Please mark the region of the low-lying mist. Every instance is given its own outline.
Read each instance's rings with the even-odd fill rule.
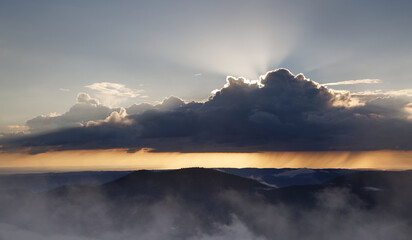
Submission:
[[[73,186],[45,193],[35,194],[21,190],[5,191],[1,194],[0,217],[0,239],[63,240],[124,239],[188,239],[192,240],[207,239],[257,239],[261,240],[270,239],[316,239],[409,239],[412,233],[410,216],[405,216],[397,212],[390,212],[380,207],[372,207],[345,188],[330,188],[314,193],[315,201],[313,206],[290,204],[288,202],[272,203],[258,193],[250,193],[228,190],[201,200],[191,200],[178,195],[171,194],[154,200],[140,196],[128,198],[120,197],[109,197],[96,188],[91,188],[85,191],[83,187]]]

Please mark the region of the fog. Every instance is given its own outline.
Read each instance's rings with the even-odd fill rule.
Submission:
[[[224,191],[203,201],[192,201],[171,195],[154,200],[142,197],[113,200],[94,188],[85,192],[73,186],[68,194],[57,191],[46,193],[34,194],[23,191],[4,191],[1,197],[0,222],[0,239],[63,240],[126,239],[180,239],[201,240],[246,239],[314,239],[409,239],[412,232],[410,225],[410,217],[390,212],[380,207],[371,207],[354,195],[347,188],[329,188],[316,193],[314,207],[299,206],[286,203],[272,204],[260,194],[246,194],[234,191]]]

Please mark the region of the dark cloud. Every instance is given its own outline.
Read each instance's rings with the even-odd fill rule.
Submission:
[[[49,119],[57,122],[72,115],[80,117],[73,122],[82,122],[82,126],[37,135],[33,134],[11,139],[7,137],[2,144],[5,151],[19,150],[24,147],[33,152],[53,150],[84,149],[127,148],[132,151],[150,147],[156,151],[200,152],[220,151],[225,152],[280,151],[357,150],[398,149],[408,150],[412,149],[412,122],[408,116],[409,106],[406,100],[388,96],[362,97],[355,97],[346,92],[332,90],[306,78],[302,74],[294,75],[285,69],[279,69],[268,73],[257,81],[251,81],[241,78],[228,77],[226,86],[216,91],[207,101],[186,103],[175,97],[168,98],[161,104],[153,106],[149,104],[134,105],[125,109],[110,109],[100,105],[84,95],[79,95],[78,102],[70,111],[59,117]],[[102,113],[97,117],[84,117],[96,115]]]

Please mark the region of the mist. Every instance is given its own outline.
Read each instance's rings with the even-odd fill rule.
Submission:
[[[355,239],[409,239],[412,232],[410,228],[411,216],[388,210],[381,206],[372,207],[352,193],[348,188],[332,187],[313,193],[314,202],[303,205],[285,202],[277,203],[269,201],[259,193],[247,194],[231,190],[222,191],[202,201],[192,201],[177,195],[172,194],[156,199],[142,197],[124,198],[110,198],[97,188],[91,187],[86,191],[75,185],[46,192],[35,194],[21,190],[2,191],[0,207],[0,239],[64,240],[125,239],[188,239],[192,240],[255,239]]]

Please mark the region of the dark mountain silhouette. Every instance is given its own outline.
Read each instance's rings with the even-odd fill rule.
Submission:
[[[254,196],[264,189],[269,189],[268,186],[253,180],[211,169],[197,168],[184,169],[167,171],[148,171],[144,170],[131,173],[114,181],[97,186],[89,185],[66,185],[37,195],[50,200],[48,202],[48,208],[52,212],[58,212],[60,216],[56,221],[64,225],[63,219],[73,219],[72,213],[79,209],[83,212],[91,214],[93,218],[100,214],[109,215],[115,224],[104,228],[126,229],[131,223],[143,225],[151,215],[144,212],[154,205],[170,201],[184,207],[188,213],[195,214],[198,219],[197,226],[204,231],[211,229],[216,223],[223,224],[230,223],[231,215],[235,210],[222,196],[229,192],[239,193],[245,196]],[[96,209],[96,201],[104,204],[102,213],[93,213],[90,209]],[[73,208],[72,211],[61,211],[62,206]],[[182,217],[181,221],[186,221]]]
[[[0,175],[0,189],[21,188],[37,192],[49,190],[66,185],[78,184],[87,185],[99,185],[116,180],[132,172],[133,171],[88,171],[84,172],[72,172],[54,173],[10,174]],[[273,187],[284,187],[298,185],[303,185],[322,184],[336,177],[353,172],[356,170],[340,169],[293,169],[289,168],[279,169],[275,169],[269,168],[265,169],[253,168],[244,168],[240,169],[234,168],[220,168],[219,170],[230,174],[252,179]],[[157,170],[154,172],[162,172],[170,170]]]
[[[215,194],[225,190],[234,190],[248,193],[256,191],[260,189],[266,189],[269,187],[253,180],[222,172],[210,169],[198,168],[190,168],[177,170],[157,172],[145,171],[145,170],[134,172],[114,181],[102,185],[102,188],[110,195],[145,195],[162,196],[170,194],[183,196],[193,198]]]
[[[57,197],[66,198],[72,195],[86,195],[92,192],[93,194],[98,193],[110,199],[124,199],[136,197],[154,199],[169,196],[176,196],[185,199],[200,199],[218,194],[223,191],[230,190],[248,193],[257,192],[264,189],[271,189],[266,185],[262,184],[254,180],[245,178],[215,170],[200,168],[189,168],[184,169],[165,171],[154,171],[142,170],[133,172],[111,182],[106,183],[99,186],[72,184],[64,186],[43,193],[53,195]]]
[[[99,185],[104,183],[109,182],[131,173],[131,171],[87,171],[85,172],[67,172],[61,173],[19,174],[14,174],[0,175],[0,189],[20,188],[29,190],[37,192],[50,190],[64,185],[71,184],[76,184]]]
[[[412,211],[405,207],[412,203],[412,172],[408,171],[362,171],[351,173],[337,177],[323,184],[286,187],[272,190],[264,193],[265,197],[274,203],[281,203],[294,204],[300,207],[315,207],[317,200],[317,196],[323,191],[334,188],[345,189],[351,194],[356,197],[369,207],[378,207],[382,209],[401,211],[408,211],[412,217]]]

